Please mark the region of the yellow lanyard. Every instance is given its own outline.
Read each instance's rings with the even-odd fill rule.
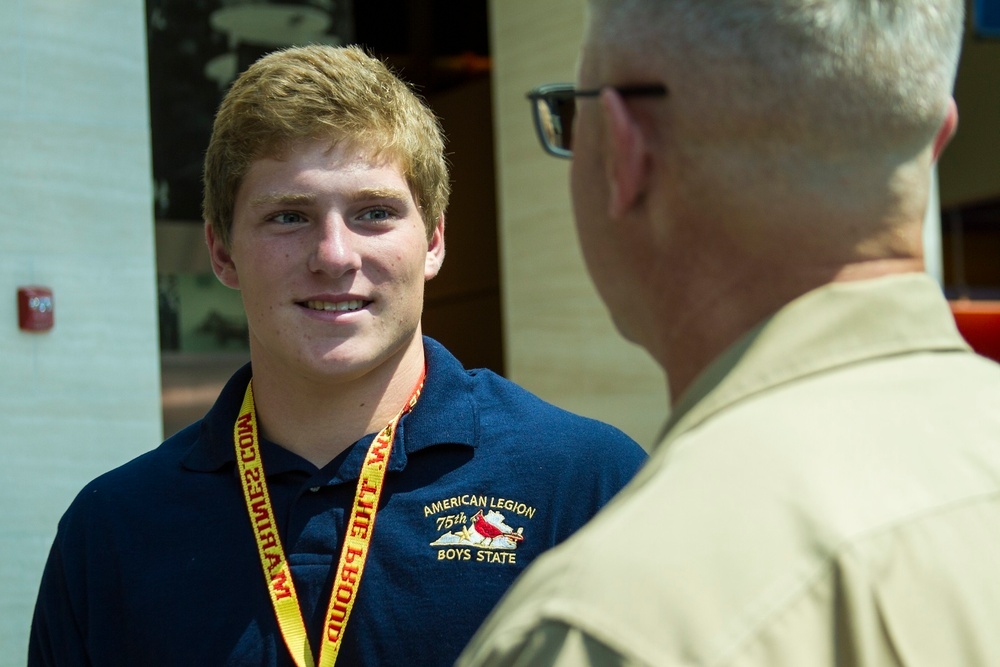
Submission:
[[[263,571],[279,626],[289,652],[298,667],[314,667],[314,661],[291,572],[279,535],[269,495],[260,453],[257,424],[252,391],[252,383],[248,383],[240,414],[234,425],[234,443],[241,482],[250,520],[253,528]],[[342,644],[341,640],[351,612],[367,558],[385,474],[398,422],[416,403],[423,386],[423,376],[404,407],[372,441],[360,474],[326,617],[326,624],[320,650],[319,667],[333,667]]]

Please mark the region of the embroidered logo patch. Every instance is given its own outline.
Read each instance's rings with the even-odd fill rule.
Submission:
[[[532,519],[536,509],[524,503],[508,499],[470,494],[446,499],[424,507],[425,517],[434,517],[437,531],[444,531],[429,546],[437,548],[437,560],[474,560],[481,562],[516,564],[516,548],[525,540],[524,525],[513,526],[509,523],[521,523],[510,517]]]

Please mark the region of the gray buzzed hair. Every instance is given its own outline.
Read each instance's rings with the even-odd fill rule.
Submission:
[[[672,94],[694,96],[722,134],[731,129],[732,137],[850,152],[882,149],[899,152],[920,150],[934,136],[945,114],[954,83],[964,24],[964,0],[626,0],[590,0],[589,39],[620,64],[626,61],[669,63],[663,70]]]

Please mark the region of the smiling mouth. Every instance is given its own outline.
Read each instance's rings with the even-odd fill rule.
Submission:
[[[370,302],[359,300],[351,300],[342,302],[308,301],[301,304],[309,309],[319,311],[346,312],[354,312],[362,309]]]

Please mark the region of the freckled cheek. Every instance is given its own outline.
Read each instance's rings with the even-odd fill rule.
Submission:
[[[287,326],[276,316],[279,311],[276,305],[263,299],[250,303],[244,303],[251,335],[259,338],[260,336],[281,338],[289,333]],[[257,289],[258,293],[263,294],[263,290]]]

